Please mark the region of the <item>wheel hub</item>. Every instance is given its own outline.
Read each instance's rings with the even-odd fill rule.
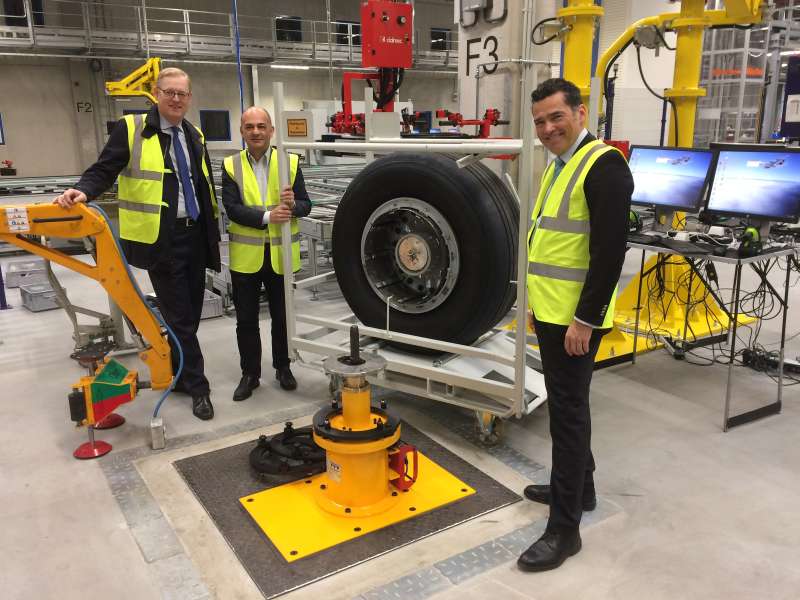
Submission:
[[[452,228],[443,215],[427,202],[414,198],[403,197],[390,200],[375,210],[365,224],[362,234],[361,247],[361,259],[366,277],[373,290],[382,300],[401,312],[412,313],[424,313],[432,310],[444,302],[452,292],[459,273],[459,253],[457,241]]]
[[[408,234],[400,239],[396,247],[396,259],[401,269],[411,275],[418,275],[428,267],[430,260],[430,249],[423,238],[414,234]]]

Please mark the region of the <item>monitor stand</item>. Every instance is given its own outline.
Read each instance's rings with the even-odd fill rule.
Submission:
[[[655,207],[655,218],[653,228],[654,231],[661,233],[668,233],[673,228],[674,212],[673,210],[659,207]]]

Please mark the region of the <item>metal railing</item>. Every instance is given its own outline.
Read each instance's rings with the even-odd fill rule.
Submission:
[[[0,14],[0,47],[13,48],[20,54],[45,49],[70,53],[90,51],[98,55],[115,51],[133,52],[140,55],[180,56],[201,59],[232,60],[235,53],[236,37],[233,13],[171,8],[137,4],[106,3],[100,4],[86,0],[44,0],[41,10],[34,10],[31,0],[23,0],[21,14]],[[319,62],[328,61],[349,66],[361,64],[361,33],[359,23],[333,21],[311,20],[276,16],[272,17],[238,14],[240,54],[244,60],[257,62],[284,61]],[[423,50],[420,43],[413,44],[415,65],[445,69],[455,69],[458,43],[456,34],[448,33],[445,40],[435,45],[442,50]],[[415,43],[421,40],[418,29],[415,33]]]

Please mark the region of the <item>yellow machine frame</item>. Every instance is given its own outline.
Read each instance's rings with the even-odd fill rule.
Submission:
[[[156,105],[155,90],[156,83],[161,67],[161,58],[155,57],[147,60],[145,64],[135,70],[125,77],[118,81],[105,82],[105,88],[108,95],[117,96],[143,96]]]
[[[678,142],[686,146],[692,146],[697,104],[697,99],[705,95],[705,90],[699,86],[703,33],[706,28],[716,25],[751,24],[762,21],[760,0],[726,0],[725,10],[704,10],[705,0],[683,0],[680,12],[662,14],[642,19],[629,26],[600,57],[595,72],[596,77],[602,78],[609,62],[634,36],[639,28],[650,26],[677,31],[677,39],[673,85],[664,95],[675,103],[678,127]],[[665,270],[665,281],[667,314],[659,318],[659,329],[678,334],[677,338],[682,338],[686,322],[690,325],[694,337],[703,338],[726,330],[729,325],[729,318],[710,296],[702,282],[695,282],[690,293],[681,282],[690,281],[690,267],[682,260],[680,264],[669,264]],[[615,325],[632,328],[639,307],[644,306],[649,282],[640,282],[638,274],[617,298]],[[697,310],[687,312],[687,303],[678,296],[679,290],[684,290],[683,298],[691,294],[691,301],[703,301],[703,315]],[[642,271],[653,273],[658,257],[651,257]],[[668,146],[676,146],[675,127],[669,126]],[[680,228],[684,213],[677,213],[673,227]],[[740,323],[753,320],[740,316]],[[600,100],[602,110],[602,89]],[[670,301],[677,296],[677,301]]]
[[[139,353],[140,359],[149,367],[152,389],[166,389],[170,384],[173,376],[171,364],[170,347],[161,331],[161,327],[149,308],[140,297],[129,275],[109,225],[103,217],[86,205],[78,203],[66,210],[54,204],[42,204],[0,207],[0,240],[59,264],[98,282],[105,290],[151,346]],[[42,236],[71,239],[88,237],[93,238],[96,250],[96,265],[91,265],[42,244],[29,236]],[[12,215],[18,215],[12,224]]]

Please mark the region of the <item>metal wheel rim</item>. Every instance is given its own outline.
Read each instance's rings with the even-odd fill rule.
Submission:
[[[366,222],[361,236],[361,265],[371,288],[385,303],[402,312],[412,314],[426,313],[441,305],[452,293],[459,271],[459,252],[456,236],[446,218],[431,205],[417,198],[397,197],[383,204],[375,210]]]

